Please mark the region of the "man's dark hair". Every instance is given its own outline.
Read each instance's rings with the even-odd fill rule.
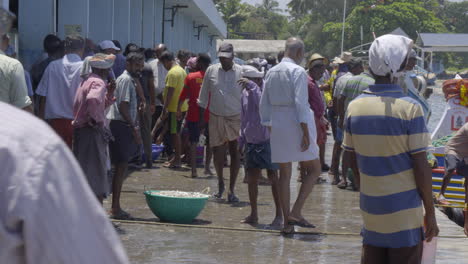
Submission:
[[[156,57],[156,53],[154,49],[148,48],[149,49],[145,49],[144,53],[146,61],[147,60],[152,59]]]
[[[325,67],[325,65],[323,61],[323,60],[318,59],[320,60],[315,60],[310,63],[309,66],[309,70],[312,70],[313,69]]]
[[[138,45],[137,45],[133,43],[128,43],[126,47],[124,52],[123,55],[126,56],[131,53],[134,52],[138,52],[139,50],[139,49]]]
[[[162,62],[169,61],[174,61],[175,59],[174,55],[173,53],[168,51],[164,51],[161,55],[160,57],[160,61]]]
[[[191,54],[191,52],[187,50],[183,49],[182,49],[178,51],[177,54],[177,58],[179,59],[186,58],[190,58]]]
[[[43,45],[45,51],[49,54],[54,54],[58,52],[62,49],[62,41],[56,36],[52,34],[49,34],[44,38]]]
[[[66,51],[70,52],[77,51],[83,49],[84,49],[85,44],[85,40],[80,36],[74,35],[70,36],[67,36],[64,42],[64,46]]]
[[[122,47],[119,41],[117,40],[112,40],[112,41],[116,47],[118,47],[121,51],[122,49]]]
[[[131,52],[126,55],[126,61],[131,63],[134,62],[140,61],[144,61],[144,55],[142,53],[138,52]]]
[[[280,61],[284,58],[284,54],[285,52],[284,51],[280,51],[277,56],[277,58],[278,62],[282,62]]]
[[[268,64],[272,65],[276,64],[276,58],[272,56],[268,56],[267,59],[266,58]]]
[[[346,64],[348,64],[348,68],[350,71],[358,67],[362,67],[363,65],[362,60],[358,58],[353,58]]]
[[[211,64],[211,60],[210,56],[206,53],[199,53],[198,56],[197,60],[197,64],[200,64],[207,67]]]

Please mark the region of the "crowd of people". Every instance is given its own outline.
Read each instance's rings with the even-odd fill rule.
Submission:
[[[194,54],[183,49],[174,54],[163,43],[151,48],[143,48],[131,43],[123,49],[117,40],[106,40],[96,45],[90,40],[77,36],[68,36],[63,41],[51,34],[43,40],[47,57],[33,65],[29,78],[18,61],[0,54],[0,65],[3,80],[0,84],[0,100],[30,112],[46,121],[74,154],[74,160],[55,138],[37,138],[35,149],[43,148],[49,157],[43,162],[33,155],[27,157],[31,167],[42,165],[43,180],[52,180],[51,172],[59,170],[80,174],[76,161],[86,177],[88,185],[100,203],[112,192],[112,205],[108,216],[126,220],[131,216],[121,208],[120,197],[123,183],[128,173],[129,162],[135,160],[138,165],[144,160],[146,168],[153,168],[152,143],[163,143],[167,160],[164,166],[170,169],[179,169],[185,161],[191,168],[191,177],[198,177],[196,155],[201,136],[207,137],[204,174],[218,176],[218,189],[214,197],[222,200],[226,189],[223,174],[229,152],[229,186],[226,197],[229,203],[239,202],[234,189],[243,159],[247,179],[251,212],[242,222],[252,224],[258,223],[257,199],[259,182],[264,168],[271,184],[275,210],[272,225],[282,228],[283,234],[292,234],[295,226],[310,228],[316,227],[302,216],[302,209],[315,184],[328,180],[319,176],[328,170],[332,183],[343,189],[360,190],[363,219],[363,263],[420,263],[423,239],[430,240],[438,234],[432,197],[431,176],[425,152],[429,145],[429,136],[420,106],[405,94],[396,81],[407,66],[413,42],[406,37],[386,35],[376,39],[369,50],[369,66],[366,72],[362,61],[345,52],[330,63],[326,58],[316,53],[301,67],[305,54],[304,43],[298,38],[289,38],[280,59],[269,58],[266,66],[254,59],[241,66],[234,62],[234,47],[227,43],[220,45],[217,55],[220,63],[213,64],[209,54]],[[290,184],[294,161],[299,163],[301,186],[294,205],[290,207]],[[328,131],[331,126],[334,142],[332,162],[330,168],[324,161]],[[17,122],[8,115],[26,117],[2,105],[1,116]],[[71,198],[79,198],[74,193],[83,189],[83,181],[78,178],[75,186],[55,191],[63,193],[78,186]],[[80,212],[81,218],[98,207],[98,202]],[[124,259],[118,244],[113,253],[116,259]],[[50,159],[61,154],[69,161],[56,165],[62,161]],[[11,136],[12,140],[20,138],[23,128]],[[44,125],[35,120],[30,122],[43,130]],[[26,87],[30,77],[31,93]],[[210,168],[212,157],[215,173]],[[92,217],[103,219],[101,213]]]

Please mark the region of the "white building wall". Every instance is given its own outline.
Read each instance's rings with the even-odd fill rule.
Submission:
[[[82,37],[89,37],[97,44],[103,40],[110,39],[115,39],[120,41],[123,47],[132,42],[149,49],[162,42],[163,12],[163,0],[62,0],[58,1],[57,13],[53,13],[55,0],[20,0],[19,5],[19,40],[20,58],[24,63],[27,69],[42,56],[42,40],[47,34],[54,33],[56,22],[55,15],[58,15],[57,33],[60,38],[64,39],[66,27],[75,26],[80,29]],[[198,12],[196,19],[200,20],[202,9],[198,10],[191,8],[177,11],[173,28],[170,22],[164,22],[165,34],[165,43],[171,51],[176,52],[181,49],[186,49],[195,53],[206,52],[215,55],[215,44],[210,45],[210,35],[205,27],[201,30],[200,40],[196,36],[197,30],[193,28],[194,18],[194,12]],[[200,5],[204,5],[209,9],[211,1],[194,1]],[[171,10],[166,10],[166,20],[171,19]],[[200,21],[195,21],[197,25],[207,23]],[[166,4],[168,8],[173,4]],[[205,17],[204,21],[212,17]],[[215,19],[215,24],[220,22]],[[211,32],[217,29],[211,28]]]
[[[41,58],[43,51],[43,39],[46,35],[54,33],[54,29],[55,21],[53,11],[53,0],[43,0],[39,1],[35,0],[21,0],[19,3],[19,19],[18,23],[19,33],[19,55],[22,59],[22,61],[27,69],[36,61]]]
[[[89,26],[88,37],[94,41],[97,44],[104,40],[109,39],[114,39],[113,24],[113,0],[91,0],[89,8]]]
[[[113,31],[113,39],[119,40],[123,48],[131,41],[130,32],[130,12],[131,6],[129,0],[114,0],[114,13],[113,18],[114,16],[113,23],[114,24]]]

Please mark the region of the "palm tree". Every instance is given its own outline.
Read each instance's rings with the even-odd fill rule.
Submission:
[[[278,1],[274,0],[263,0],[262,4],[259,6],[264,9],[268,12],[280,12],[283,10],[279,8],[279,4]]]

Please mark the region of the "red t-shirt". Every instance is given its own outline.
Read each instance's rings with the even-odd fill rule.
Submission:
[[[187,115],[185,120],[192,122],[198,122],[200,118],[200,112],[199,114],[200,108],[197,102],[205,74],[202,70],[197,72],[189,73],[186,78],[184,82],[184,87],[180,95],[179,99],[180,101],[188,99],[188,106],[189,106]],[[207,108],[204,114],[205,121],[209,121],[209,112]]]

